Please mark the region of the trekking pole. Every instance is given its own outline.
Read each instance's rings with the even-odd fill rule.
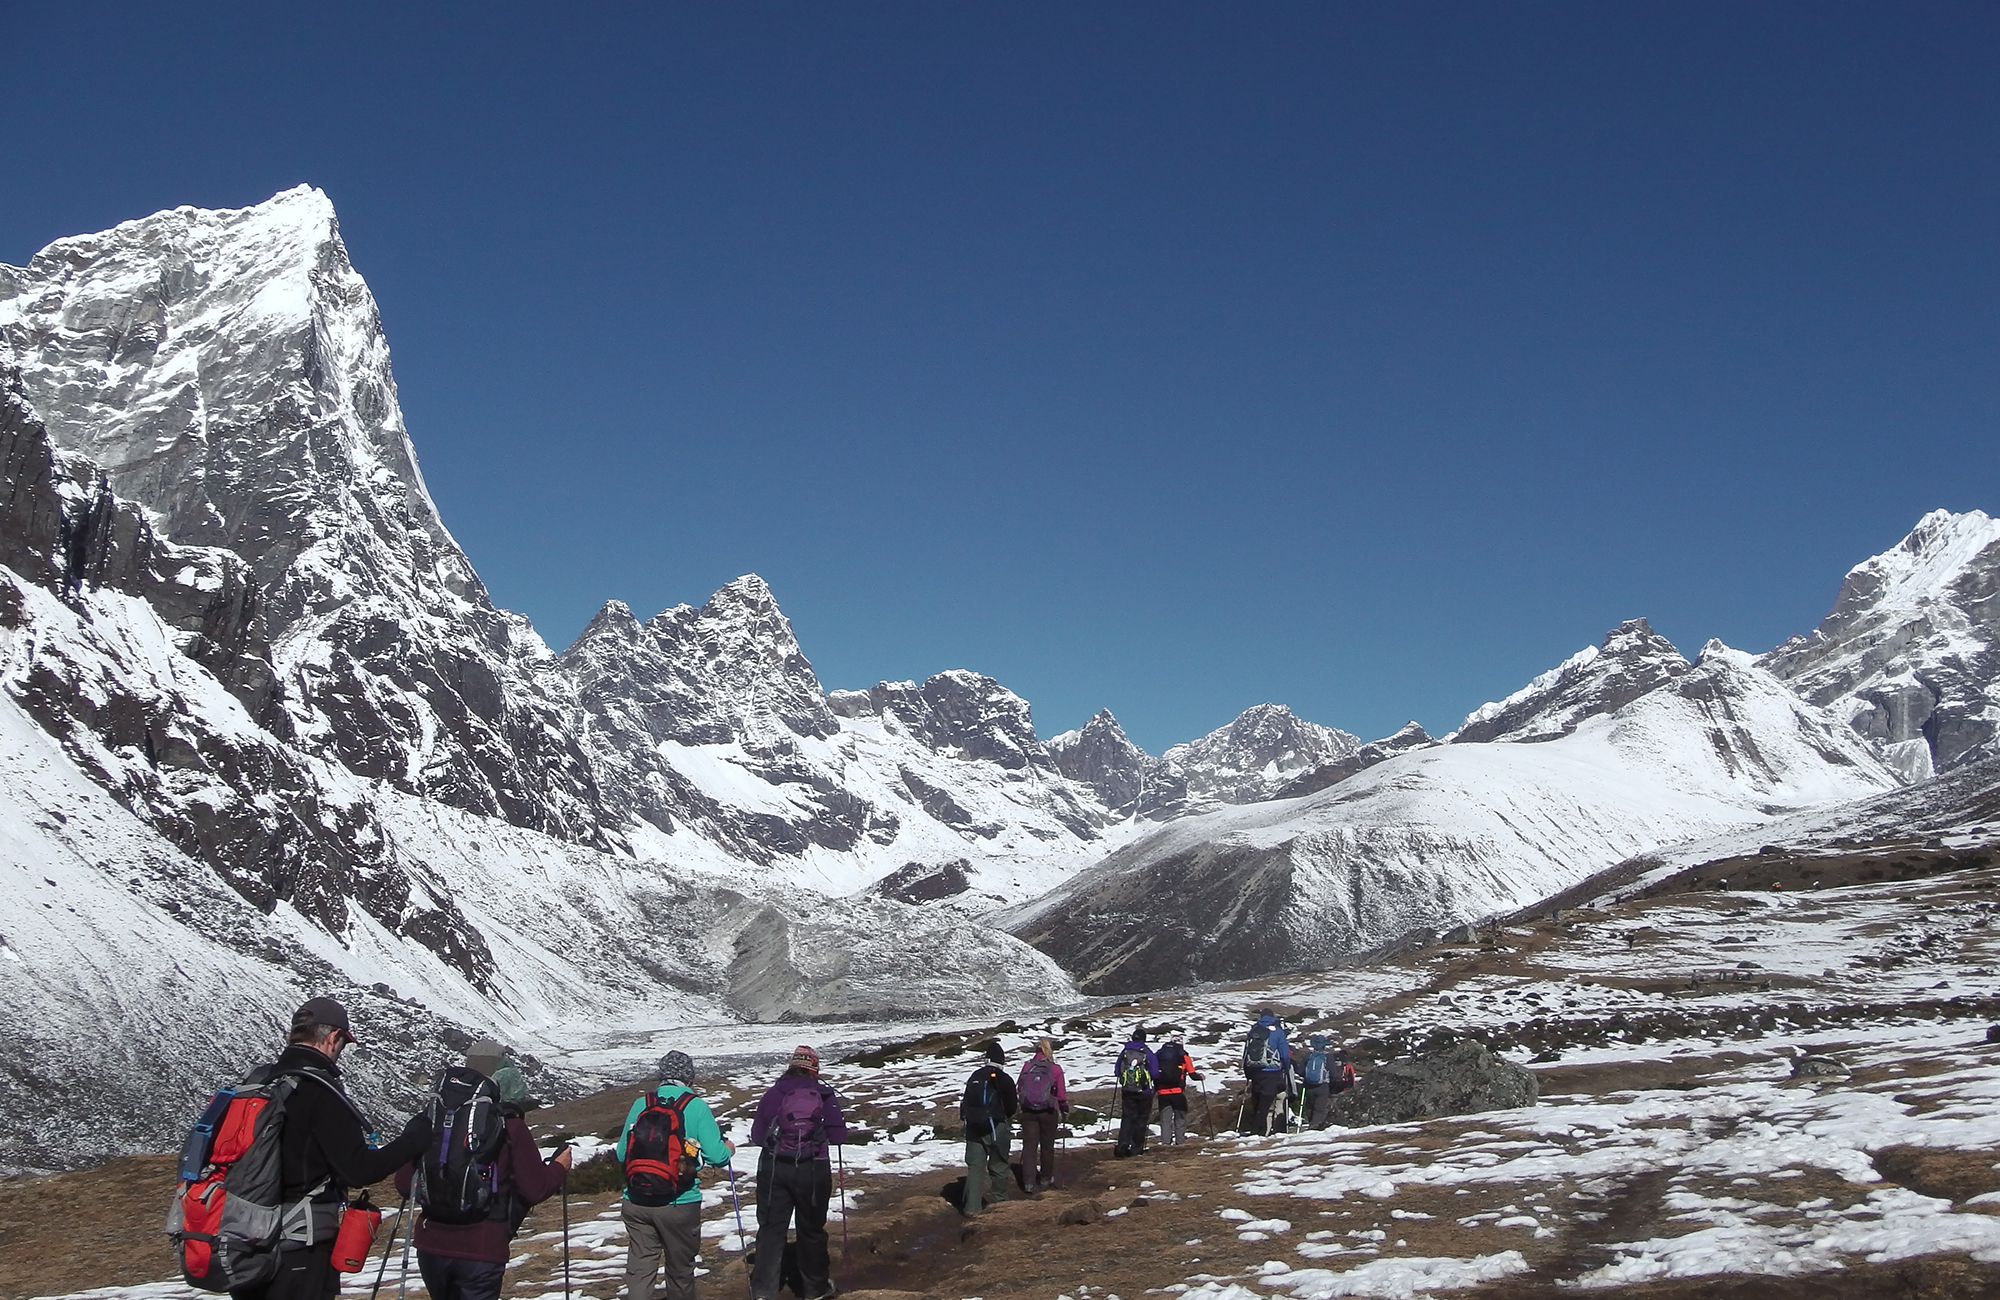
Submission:
[[[848,1264],[850,1252],[848,1224],[844,1185],[844,1144],[836,1144],[839,1178],[839,1192],[843,1247],[842,1262],[844,1268]]]
[[[754,1281],[751,1276],[748,1257],[749,1244],[746,1238],[734,1173],[732,1152],[732,1161],[726,1167],[738,1231],[739,1253],[744,1254],[746,1266],[746,1285],[754,1287]]]
[[[407,1290],[407,1277],[409,1269],[409,1257],[413,1232],[406,1227],[403,1236],[403,1246],[401,1263],[399,1275],[399,1285],[398,1294],[399,1300],[403,1300]]]
[[[392,1229],[391,1237],[385,1245],[384,1252],[370,1296],[370,1300],[376,1300],[382,1286],[386,1273],[386,1268],[398,1234],[406,1229],[405,1214],[409,1198],[406,1193],[398,1207],[396,1223]]]
[[[565,1300],[570,1300],[571,1288],[571,1270],[567,1179],[565,1185],[561,1194],[564,1291]]]

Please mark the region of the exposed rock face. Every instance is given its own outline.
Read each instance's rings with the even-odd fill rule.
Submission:
[[[1191,812],[1270,799],[1307,773],[1355,755],[1361,742],[1347,733],[1297,718],[1285,705],[1262,704],[1245,711],[1226,726],[1153,758],[1131,742],[1108,709],[1100,712],[1083,728],[1051,738],[1047,748],[1060,772],[1093,791],[1115,817],[1138,815],[1150,820],[1168,820]]]
[[[1042,855],[1076,851],[1095,840],[1105,814],[1059,773],[1036,736],[1027,703],[990,678],[964,671],[943,672],[923,682],[880,683],[867,691],[824,691],[766,583],[751,574],[730,584],[699,609],[681,605],[641,624],[622,603],[610,602],[558,662],[573,679],[585,717],[584,739],[609,805],[628,816],[618,833],[637,839],[634,820],[668,837],[687,831],[736,860],[805,870],[816,887],[849,894],[890,870],[966,862],[967,849],[1010,860],[1029,846]],[[639,851],[670,851],[661,842]]]
[[[477,985],[484,982],[489,953],[450,900],[429,900],[388,860],[386,836],[359,791],[334,792],[311,764],[254,724],[241,702],[217,687],[269,684],[269,666],[250,630],[253,591],[233,554],[160,542],[141,511],[112,494],[89,463],[53,451],[38,424],[0,395],[0,490],[22,528],[0,541],[0,627],[23,633],[0,674],[0,685],[101,786],[188,856],[205,864],[253,904],[267,910],[284,902],[335,934],[349,928],[349,907],[359,907],[392,933],[418,937]]]
[[[1400,754],[1431,747],[1439,743],[1428,735],[1418,722],[1410,721],[1390,736],[1363,745],[1352,754],[1317,767],[1296,777],[1271,797],[1281,799],[1298,798],[1329,787],[1377,764]]]
[[[50,245],[22,268],[0,269],[0,368],[17,369],[24,398],[54,445],[100,467],[113,493],[140,506],[165,542],[227,551],[241,560],[255,589],[246,636],[272,647],[279,685],[249,679],[232,684],[254,716],[266,717],[268,699],[285,713],[274,729],[356,773],[462,808],[576,839],[598,837],[597,795],[560,699],[550,699],[538,677],[550,656],[523,619],[496,610],[429,500],[404,428],[375,302],[349,262],[326,196],[304,186],[237,212],[182,208]]]
[[[1487,704],[1474,711],[1447,740],[1453,743],[1484,743],[1498,741],[1547,741],[1571,734],[1584,719],[1609,713],[1689,671],[1690,666],[1673,645],[1653,632],[1645,618],[1629,620],[1607,634],[1600,647],[1588,647],[1503,700]]]
[[[1169,748],[1148,773],[1142,809],[1147,816],[1159,819],[1224,804],[1244,804],[1270,798],[1301,773],[1354,753],[1362,743],[1351,734],[1296,718],[1285,705],[1263,704],[1247,710],[1226,726],[1199,739]]]
[[[2000,523],[1977,511],[1956,515],[1940,510],[1927,514],[1899,545],[1854,567],[1842,582],[1833,609],[1812,633],[1793,638],[1764,655],[1759,662],[1807,699],[1842,713],[1855,730],[1881,746],[1897,769],[1913,780],[2000,752],[2000,562]]]
[[[1048,751],[1057,769],[1066,777],[1094,791],[1113,816],[1126,817],[1137,810],[1143,794],[1147,772],[1153,759],[1128,739],[1112,713],[1107,708],[1094,716],[1082,729],[1059,734],[1046,743]]]
[[[1565,724],[1570,734],[1535,744],[1455,744],[1413,748],[1314,794],[1184,818],[1125,846],[1043,898],[996,914],[996,920],[1057,959],[1089,994],[1121,994],[1333,964],[1417,931],[1439,932],[1545,898],[1603,868],[1657,847],[1891,789],[1899,783],[1868,744],[1834,717],[1800,700],[1768,673],[1722,652],[1691,668],[1676,653],[1655,688],[1611,712],[1574,717],[1593,693],[1560,688],[1542,693],[1551,710],[1513,714],[1532,735]]]
[[[1356,1086],[1329,1099],[1332,1122],[1344,1127],[1359,1127],[1530,1106],[1538,1100],[1538,1083],[1530,1070],[1495,1056],[1483,1043],[1467,1040],[1434,1053],[1392,1060],[1362,1075]]]
[[[622,602],[609,602],[559,661],[573,678],[585,715],[585,737],[604,788],[611,792],[621,811],[671,835],[683,822],[739,857],[763,863],[814,845],[839,851],[851,849],[867,833],[893,839],[898,818],[855,797],[808,757],[803,745],[835,736],[840,727],[789,625],[764,581],[751,574],[726,586],[701,608],[677,605],[641,625]],[[676,757],[702,750],[741,773],[740,780],[769,787],[771,795],[746,807],[711,782],[709,789],[684,773]]]

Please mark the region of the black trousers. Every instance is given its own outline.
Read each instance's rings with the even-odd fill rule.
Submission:
[[[778,1293],[788,1224],[797,1224],[796,1255],[808,1298],[829,1294],[828,1234],[825,1226],[832,1189],[831,1163],[825,1159],[795,1161],[774,1157],[767,1148],[760,1156],[757,1175],[757,1222],[756,1258],[751,1287],[752,1295],[760,1300],[774,1300]]]
[[[420,1272],[432,1300],[499,1300],[506,1264],[453,1257],[419,1249],[417,1256]]]
[[[1128,1156],[1144,1152],[1153,1097],[1148,1093],[1122,1092],[1120,1098],[1122,1115],[1119,1138],[1113,1155]]]
[[[1258,1071],[1251,1076],[1251,1090],[1253,1101],[1253,1112],[1250,1124],[1250,1132],[1261,1134],[1268,1133],[1271,1112],[1274,1102],[1282,1088],[1283,1071]]]
[[[321,1245],[281,1251],[276,1275],[267,1284],[231,1291],[232,1300],[334,1300],[338,1293],[342,1275],[332,1268],[332,1241]]]

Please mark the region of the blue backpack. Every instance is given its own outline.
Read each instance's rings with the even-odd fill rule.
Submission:
[[[1306,1055],[1304,1063],[1304,1082],[1310,1085],[1323,1084],[1329,1082],[1326,1051],[1322,1050],[1313,1050]]]

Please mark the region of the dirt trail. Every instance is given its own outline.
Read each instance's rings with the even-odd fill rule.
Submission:
[[[1455,1022],[1526,1056],[1550,1106],[1612,1103],[1645,1092],[1720,1099],[1746,1080],[1783,1078],[1785,1056],[1810,1034],[1814,1051],[1852,1058],[1852,1076],[1837,1086],[1895,1101],[1903,1116],[1981,1114],[1979,1077],[2000,1054],[1983,1040],[1985,1018],[2000,1019],[2000,989],[1977,981],[2000,963],[2000,931],[1989,927],[1992,869],[1866,883],[1778,914],[1762,901],[1724,892],[1659,895],[1567,917],[1519,920],[1490,943],[1442,944],[1403,955],[1375,972],[1291,978],[1219,993],[1138,999],[1065,1025],[1077,1035],[1069,1067],[1074,1100],[1109,1109],[1102,1069],[1089,1064],[1129,1022],[1180,1024],[1214,1091],[1196,1103],[1190,1128],[1232,1124],[1239,1085],[1225,1081],[1244,1009],[1262,1005],[1300,1017],[1293,1034],[1325,1030],[1383,1051]],[[1596,1131],[1512,1130],[1477,1115],[1329,1139],[1200,1139],[1114,1161],[1107,1143],[1070,1143],[1061,1160],[1062,1186],[1034,1198],[1011,1199],[968,1224],[937,1193],[959,1170],[850,1174],[846,1249],[832,1224],[836,1277],[857,1300],[872,1292],[986,1300],[1080,1294],[1130,1296],[1209,1278],[1256,1285],[1258,1269],[1351,1269],[1375,1259],[1464,1258],[1518,1250],[1524,1272],[1456,1294],[1486,1298],[1575,1296],[1577,1277],[1615,1261],[1631,1242],[1683,1238],[1700,1227],[1679,1206],[1758,1201],[1760,1223],[1838,1214],[1856,1223],[1873,1199],[1909,1189],[1973,1216],[2000,1185],[2000,1149],[1935,1149],[1920,1144],[1872,1151],[1883,1182],[1851,1181],[1807,1159],[1750,1187],[1726,1173],[1675,1165],[1676,1173],[1629,1165],[1600,1178],[1578,1173],[1592,1150],[1614,1154]],[[171,1187],[171,1160],[147,1155],[63,1176],[0,1181],[0,1300],[161,1281],[174,1275],[160,1228]],[[934,1035],[828,1065],[852,1103],[851,1118],[879,1141],[901,1130],[904,1150],[948,1156],[956,1081],[977,1053],[968,1049],[1000,1029],[1017,1039],[1027,1031],[1011,1025]],[[1785,1279],[1735,1274],[1621,1286],[1606,1294],[1692,1300],[1695,1297],[2000,1297],[2000,1268],[1948,1252],[1873,1264],[1850,1254],[1838,1268]],[[1689,985],[1690,963],[1758,959],[1754,935],[1827,914],[1853,934],[1846,965],[1712,988]],[[577,1296],[611,1300],[620,1287],[614,1189],[571,1195]],[[524,1226],[506,1291],[511,1300],[541,1300],[562,1290],[559,1204],[537,1208]],[[614,1136],[638,1084],[600,1091],[535,1113],[537,1133]],[[1497,1182],[1410,1174],[1488,1147],[1498,1160],[1546,1146],[1569,1173]],[[1694,1131],[1720,1141],[1765,1121],[1756,1113],[1662,1114],[1629,1119],[1643,1137]],[[1403,1171],[1390,1193],[1280,1186],[1287,1164],[1358,1176]],[[701,1290],[706,1298],[744,1296],[741,1254],[721,1251],[713,1236]],[[761,1087],[705,1082],[700,1090],[742,1138],[748,1109]],[[1284,1222],[1258,1237],[1221,1211]],[[1925,1030],[1885,1055],[1878,1040],[1885,1031]],[[912,1125],[935,1127],[938,1145],[908,1145]],[[1378,995],[1341,998],[1372,978]]]

